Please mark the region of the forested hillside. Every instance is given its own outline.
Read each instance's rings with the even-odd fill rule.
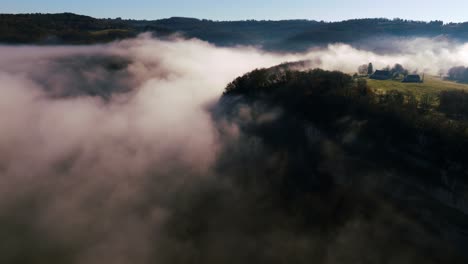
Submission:
[[[467,152],[468,146],[467,123],[462,119],[453,119],[454,115],[447,112],[446,107],[457,103],[459,97],[466,97],[464,92],[451,91],[441,94],[440,103],[429,108],[412,94],[395,91],[379,94],[369,87],[364,79],[355,79],[340,72],[329,72],[318,69],[307,71],[290,71],[286,64],[275,68],[257,70],[238,78],[227,86],[215,115],[218,120],[226,119],[240,127],[242,136],[239,142],[256,142],[255,149],[261,149],[257,155],[242,156],[243,149],[235,144],[228,151],[229,155],[245,161],[245,166],[233,173],[241,184],[250,188],[266,188],[286,199],[286,207],[291,206],[296,214],[302,216],[305,230],[327,230],[320,234],[333,241],[333,232],[349,222],[358,221],[357,232],[363,234],[345,255],[338,251],[335,257],[366,261],[356,252],[362,252],[361,246],[366,245],[365,250],[378,259],[387,259],[396,263],[458,263],[440,250],[433,251],[429,248],[459,248],[458,254],[465,254],[462,249],[468,240],[466,234],[468,209],[466,191],[468,187]],[[370,225],[384,232],[374,233],[365,231]],[[393,214],[385,215],[387,205],[397,209]],[[237,161],[227,160],[225,169]],[[463,110],[451,109],[463,116]],[[412,251],[411,255],[403,255],[406,250]],[[325,203],[324,208],[316,205]]]
[[[455,23],[445,24],[441,21],[422,22],[397,19],[390,20],[381,18],[371,19],[357,19],[338,22],[329,22],[306,20],[260,21],[251,20],[241,21],[216,21],[200,19],[175,17],[166,19],[151,20],[100,19],[68,13],[61,14],[0,14],[0,42],[7,43],[50,43],[71,44],[104,42],[131,37],[143,32],[152,32],[160,36],[165,36],[172,33],[179,33],[187,37],[195,37],[219,45],[227,46],[236,45],[257,45],[267,49],[280,50],[302,50],[314,45],[321,45],[334,42],[351,43],[358,46],[366,46],[371,39],[381,37],[431,37],[442,36],[456,40],[468,40],[468,23]]]

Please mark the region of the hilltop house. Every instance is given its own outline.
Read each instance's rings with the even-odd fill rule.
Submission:
[[[408,75],[404,78],[402,82],[407,83],[420,83],[424,81],[422,80],[420,76],[416,74],[411,74],[413,75]]]
[[[391,78],[391,72],[387,70],[377,70],[368,78],[378,80],[387,80]]]

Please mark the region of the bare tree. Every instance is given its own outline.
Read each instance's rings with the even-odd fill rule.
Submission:
[[[368,74],[368,66],[367,64],[363,64],[362,66],[361,64],[358,68],[358,72],[360,75],[364,75]]]

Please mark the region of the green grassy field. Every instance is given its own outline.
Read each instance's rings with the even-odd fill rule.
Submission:
[[[468,84],[462,84],[454,82],[442,80],[441,78],[433,76],[427,76],[426,74],[425,78],[424,83],[403,83],[398,80],[385,80],[383,81],[379,80],[367,79],[368,85],[375,90],[383,92],[393,90],[397,90],[403,92],[412,92],[418,99],[424,94],[431,93],[435,95],[444,90],[453,89],[459,89],[468,91]]]

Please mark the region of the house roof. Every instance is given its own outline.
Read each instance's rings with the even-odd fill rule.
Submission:
[[[370,77],[371,79],[375,79],[384,80],[388,79],[392,76],[391,75],[390,71],[382,70],[376,70]]]
[[[390,71],[384,70],[376,70],[374,73],[374,74],[379,75],[390,75]]]
[[[417,80],[415,79],[419,80],[421,77],[418,75],[408,75],[404,78],[410,80]]]

